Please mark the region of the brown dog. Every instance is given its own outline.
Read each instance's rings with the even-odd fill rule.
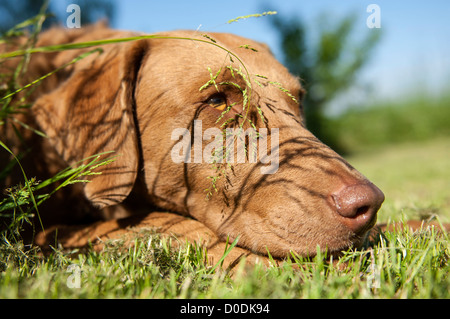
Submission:
[[[34,101],[31,111],[23,120],[46,134],[47,140],[24,132],[25,141],[34,150],[22,161],[39,179],[43,179],[92,155],[113,150],[119,155],[113,163],[99,169],[103,174],[91,177],[91,182],[55,194],[53,202],[45,203],[41,209],[42,216],[52,216],[53,222],[68,223],[81,213],[91,216],[97,212],[110,217],[125,216],[139,212],[145,213],[142,218],[151,227],[151,212],[156,209],[190,217],[221,240],[239,238],[239,246],[264,255],[268,250],[274,257],[282,257],[292,251],[302,255],[314,255],[318,246],[335,253],[352,246],[360,246],[368,230],[376,223],[376,214],[384,199],[383,193],[342,158],[318,140],[306,129],[298,102],[304,93],[297,79],[278,63],[265,45],[230,34],[209,34],[213,41],[194,32],[181,31],[164,34],[169,37],[196,38],[210,43],[183,39],[150,39],[104,45],[102,54],[93,54],[47,78],[31,96]],[[226,123],[226,127],[254,127],[261,132],[266,128],[267,136],[261,135],[257,141],[265,141],[269,149],[264,159],[260,147],[257,162],[250,161],[250,151],[243,163],[222,163],[222,176],[202,157],[194,153],[211,146],[206,130]],[[114,31],[98,25],[76,31],[54,29],[41,34],[37,46],[135,36],[140,34]],[[59,67],[92,48],[58,52],[32,54],[25,81],[31,81]],[[14,147],[18,140],[10,130],[4,130],[1,140]],[[175,131],[189,133],[194,146],[183,149],[180,143],[186,139]],[[186,157],[184,162],[177,161],[180,149]],[[96,238],[95,228],[90,227],[89,238]],[[205,189],[215,189],[210,197],[206,198]],[[220,176],[215,185],[210,185],[213,176]],[[245,137],[247,147],[251,145],[250,137]]]

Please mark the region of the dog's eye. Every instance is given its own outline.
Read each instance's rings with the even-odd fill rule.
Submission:
[[[206,101],[207,104],[216,109],[222,111],[227,107],[227,101],[226,97],[222,94],[216,94],[212,96]]]

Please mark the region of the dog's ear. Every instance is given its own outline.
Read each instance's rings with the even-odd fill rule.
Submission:
[[[38,99],[32,109],[38,124],[48,137],[50,143],[67,163],[72,165],[90,156],[109,151],[114,151],[117,156],[114,162],[99,168],[102,174],[89,177],[90,182],[85,185],[85,195],[95,206],[100,208],[122,202],[128,195],[133,187],[137,174],[139,162],[138,129],[134,119],[134,92],[140,66],[148,49],[145,40],[132,43],[127,43],[105,47],[105,51],[99,55],[95,53],[75,64],[72,74],[67,80],[54,90]]]

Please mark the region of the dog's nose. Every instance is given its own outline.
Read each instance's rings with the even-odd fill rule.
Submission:
[[[331,195],[332,201],[338,214],[343,217],[341,220],[350,230],[356,234],[361,234],[371,228],[376,221],[376,214],[384,200],[384,193],[377,187],[370,183],[364,183],[347,186]]]

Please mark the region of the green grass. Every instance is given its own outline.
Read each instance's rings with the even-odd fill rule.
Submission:
[[[19,246],[2,243],[0,250],[0,298],[450,298],[449,240],[447,235],[432,230],[412,232],[408,230],[399,230],[386,233],[375,241],[373,248],[360,251],[349,251],[338,260],[327,260],[322,252],[311,261],[293,257],[281,265],[267,268],[259,265],[249,268],[241,264],[230,274],[205,263],[205,252],[202,248],[188,244],[174,249],[170,242],[152,234],[136,241],[134,247],[124,247],[118,242],[110,243],[102,253],[91,251],[83,254],[75,252],[65,254],[58,250],[46,258]],[[433,213],[443,221],[448,221],[450,216],[449,174],[448,163],[450,138],[419,144],[407,144],[360,155],[349,160],[380,186],[386,194],[386,202],[380,213],[380,220],[398,220],[426,215],[424,211]],[[74,278],[69,265],[76,265],[80,271],[80,288],[68,288],[68,281]]]

